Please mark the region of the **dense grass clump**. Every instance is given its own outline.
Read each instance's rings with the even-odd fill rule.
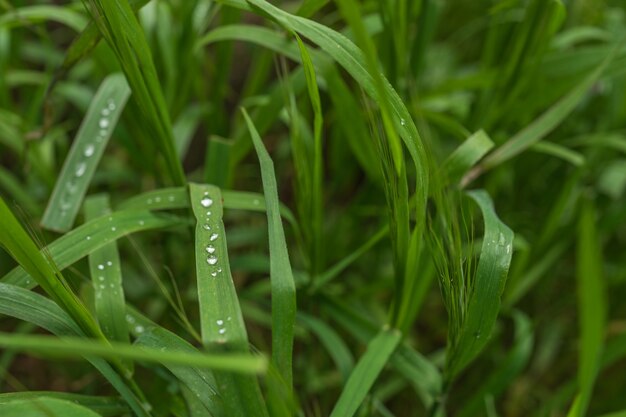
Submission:
[[[626,8],[620,1],[580,0],[273,0],[87,0],[67,2],[15,0],[0,5],[0,416],[278,417],[425,416],[626,416],[626,409],[626,231]]]

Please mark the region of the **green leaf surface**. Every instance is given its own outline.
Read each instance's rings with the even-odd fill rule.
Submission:
[[[130,94],[130,89],[123,75],[118,73],[108,76],[102,83],[93,99],[77,133],[67,157],[64,163],[41,221],[42,227],[61,232],[66,232],[71,229],[88,188],[109,140],[116,126]]]
[[[99,417],[99,414],[83,406],[70,401],[56,398],[41,397],[27,399],[13,400],[6,402],[0,402],[0,414],[4,417],[22,417],[26,416],[31,417]]]

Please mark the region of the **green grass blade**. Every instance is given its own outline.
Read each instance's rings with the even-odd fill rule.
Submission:
[[[583,416],[587,414],[588,407],[592,394],[595,381],[601,365],[601,357],[603,349],[608,305],[603,275],[603,269],[602,250],[597,228],[597,217],[594,203],[586,198],[582,203],[578,227],[577,260],[577,288],[579,309],[580,342],[578,377],[579,393],[579,400],[570,410],[569,416]]]
[[[34,23],[53,21],[60,23],[69,27],[76,31],[81,31],[87,24],[87,22],[82,14],[76,12],[67,7],[62,6],[42,5],[30,5],[11,9],[3,12],[0,18],[0,28],[5,27],[11,28],[12,27],[28,25]]]
[[[366,352],[359,360],[351,374],[330,416],[333,417],[350,417],[354,415],[391,356],[400,343],[402,336],[399,331],[392,329],[384,329],[377,334],[368,344]]]
[[[92,252],[89,256],[89,265],[95,296],[95,308],[96,316],[105,336],[112,341],[129,343],[130,339],[126,322],[124,289],[123,291],[120,258],[116,243],[112,242]],[[87,221],[110,214],[109,197],[105,193],[87,198],[85,204],[85,217]]]
[[[28,401],[42,399],[53,399],[62,400],[73,403],[86,408],[94,412],[103,417],[111,417],[123,414],[127,414],[129,411],[128,407],[118,398],[112,397],[85,395],[62,392],[42,391],[26,391],[24,392],[13,392],[0,394],[0,404],[2,404],[18,400],[23,401]]]
[[[130,93],[130,89],[122,74],[113,74],[104,79],[92,101],[75,138],[69,153],[64,163],[47,206],[41,222],[43,227],[56,231],[65,232],[71,229],[90,183],[113,131],[120,117]]]
[[[259,135],[246,111],[242,109],[247,124],[260,162],[264,194],[266,198],[269,235],[270,265],[270,273],[272,289],[272,357],[275,365],[290,390],[293,384],[292,371],[293,341],[296,310],[296,290],[285,236],[281,218],[277,183],[273,163]]]
[[[247,333],[230,270],[224,226],[222,221],[223,209],[221,193],[218,187],[207,185],[189,184],[189,191],[191,206],[196,220],[195,237],[195,257],[202,341],[205,346],[214,349],[226,349],[238,351],[248,351]],[[267,416],[267,409],[263,401],[258,383],[255,379],[248,377],[238,377],[219,372],[215,374],[224,402],[226,414],[238,417],[253,415]]]
[[[486,154],[493,148],[494,144],[490,138],[483,130],[479,130],[464,141],[447,159],[444,164],[444,168],[446,169],[451,183],[457,183],[463,175],[471,168]]]
[[[206,368],[227,372],[250,374],[265,372],[267,365],[266,360],[261,356],[254,356],[242,354],[231,354],[227,353],[217,354],[165,351],[156,348],[138,347],[129,344],[117,343],[106,344],[79,337],[52,337],[48,336],[16,335],[0,333],[0,346],[7,348],[24,350],[41,354],[47,354],[72,358],[81,355],[94,356],[111,359],[127,359],[147,362]]]
[[[25,416],[32,417],[99,417],[99,414],[83,406],[70,401],[56,398],[40,397],[36,398],[12,400],[7,402],[0,403],[0,414],[4,417],[21,417]]]
[[[175,142],[170,117],[149,47],[142,29],[131,7],[127,1],[82,0],[87,5],[101,33],[115,53],[133,93],[133,97],[141,110],[145,121],[145,125],[156,141],[156,147],[164,159],[167,169],[172,180],[177,185],[182,185],[186,182],[183,168],[175,148]]]
[[[472,291],[469,297],[468,306],[457,343],[449,348],[447,362],[448,378],[453,378],[467,366],[480,352],[484,347],[489,339],[500,308],[500,302],[512,256],[512,245],[514,234],[497,216],[494,210],[493,204],[488,194],[482,190],[475,190],[467,193],[481,208],[485,228],[482,247]]]
[[[173,216],[137,210],[126,210],[112,213],[110,216],[100,217],[80,226],[46,246],[43,250],[51,255],[60,271],[86,256],[93,251],[107,244],[115,241],[127,235],[141,231],[164,229],[188,224],[188,220]],[[39,284],[39,280],[32,281],[31,271],[21,267],[16,267],[2,278],[0,281],[28,288],[32,288]]]

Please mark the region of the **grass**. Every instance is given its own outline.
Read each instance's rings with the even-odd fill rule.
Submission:
[[[374,0],[132,0],[18,1],[0,3],[0,416],[138,416],[142,417],[293,416],[616,416],[626,414],[626,335],[622,299],[625,294],[626,84],[626,11],[619,1],[512,0],[508,1]]]

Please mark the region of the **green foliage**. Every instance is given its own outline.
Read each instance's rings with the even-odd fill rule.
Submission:
[[[626,110],[626,14],[621,2],[544,0],[468,1],[436,0],[88,0],[65,2],[14,0],[0,5],[0,415],[83,415],[159,417],[418,416],[620,416],[626,408],[626,333],[623,326],[625,286]]]

